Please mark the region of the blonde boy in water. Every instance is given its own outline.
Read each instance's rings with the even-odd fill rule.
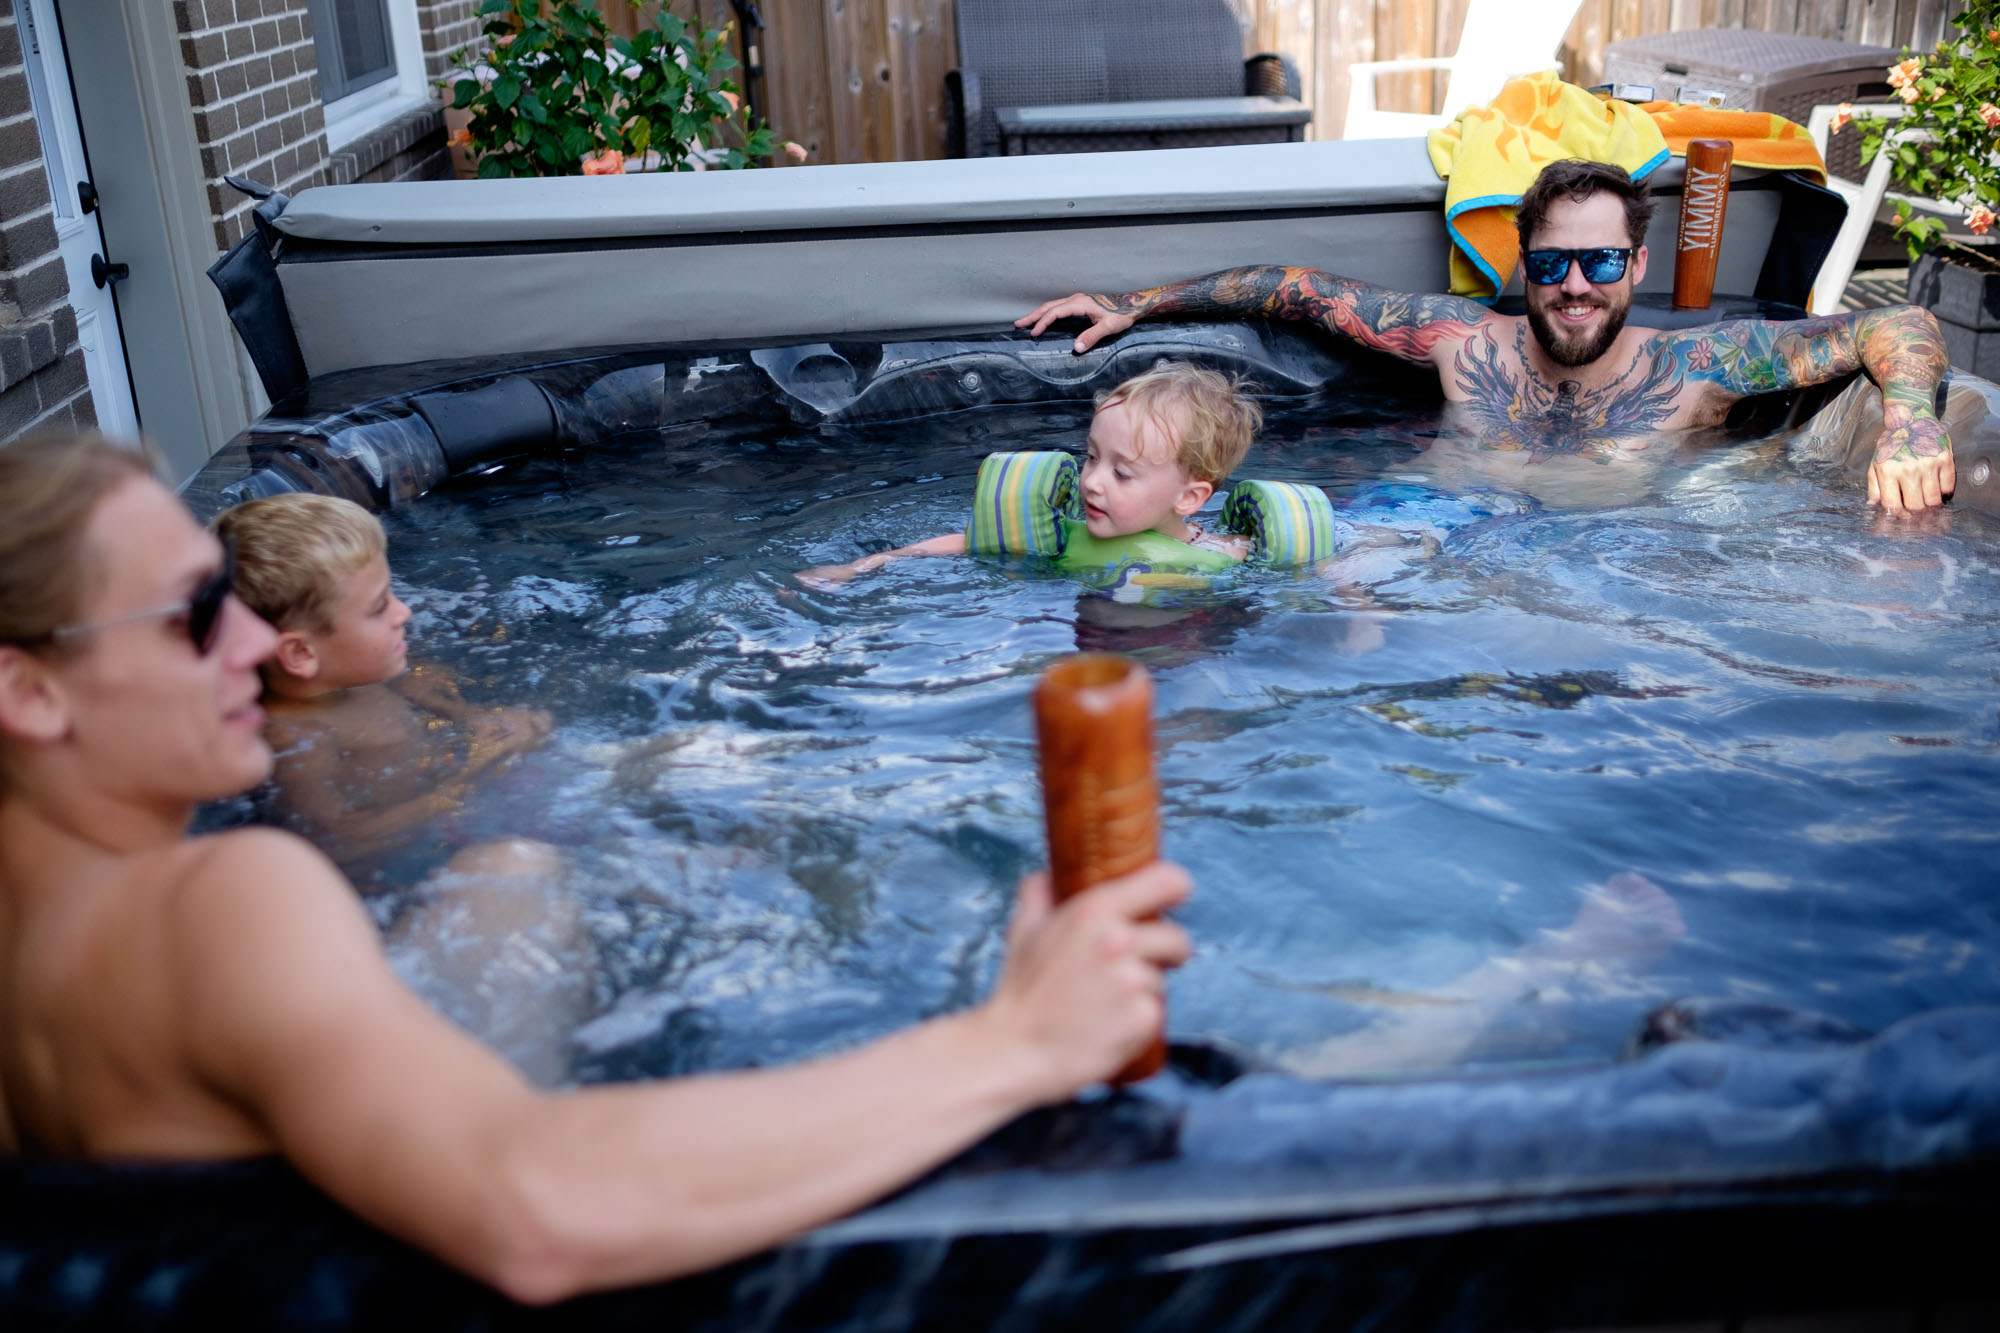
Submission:
[[[279,631],[275,651],[261,666],[266,739],[274,753],[275,815],[326,853],[364,893],[413,884],[419,896],[389,932],[392,955],[406,947],[431,979],[417,982],[456,1021],[506,1055],[537,1083],[554,1084],[568,1076],[568,1032],[588,1006],[575,910],[556,888],[562,858],[550,845],[520,837],[462,845],[449,826],[483,775],[549,739],[553,719],[543,710],[471,706],[441,671],[408,667],[405,628],[411,612],[393,592],[383,530],[374,515],[348,500],[309,494],[285,494],[250,501],[220,514],[213,526],[234,554],[234,588],[240,599]]]
[[[314,494],[285,494],[248,501],[221,514],[213,527],[233,550],[237,596],[280,632],[275,653],[262,667],[267,740],[276,755],[277,814],[344,866],[367,870],[420,837],[436,840],[437,826],[459,808],[481,773],[546,741],[553,722],[544,710],[472,707],[441,671],[408,667],[405,628],[411,612],[393,591],[383,531],[375,516],[348,500]]]
[[[1261,410],[1223,374],[1186,363],[1168,363],[1121,383],[1098,398],[1079,480],[1085,531],[1099,542],[1148,532],[1240,562],[1250,555],[1250,538],[1209,532],[1193,517],[1244,458],[1262,421]],[[968,548],[962,530],[840,565],[806,570],[797,576],[808,584],[833,585],[905,557],[962,555]]]

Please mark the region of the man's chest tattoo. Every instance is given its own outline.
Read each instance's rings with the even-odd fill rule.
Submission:
[[[1518,326],[1512,356],[1504,356],[1491,335],[1467,340],[1454,360],[1454,375],[1467,397],[1465,405],[1480,428],[1482,449],[1527,453],[1532,463],[1551,457],[1576,456],[1605,461],[1616,455],[1622,443],[1661,429],[1677,410],[1686,374],[1676,358],[1662,351],[1635,363],[1619,380],[1588,390],[1574,379],[1548,383],[1530,371],[1526,353],[1526,326]]]

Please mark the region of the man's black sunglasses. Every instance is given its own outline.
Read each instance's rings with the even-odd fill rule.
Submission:
[[[219,635],[223,609],[233,587],[234,564],[232,547],[226,539],[222,542],[222,559],[218,570],[202,580],[186,600],[101,619],[58,626],[50,632],[49,639],[58,640],[119,624],[186,613],[188,637],[201,655],[206,655],[212,650]]]
[[[1598,284],[1616,282],[1623,277],[1634,248],[1598,247],[1581,249],[1545,249],[1528,251],[1523,255],[1526,280],[1537,285],[1554,285],[1566,280],[1572,260],[1579,263],[1586,281]]]

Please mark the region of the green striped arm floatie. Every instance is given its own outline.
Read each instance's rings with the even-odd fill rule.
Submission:
[[[1073,456],[1063,451],[1024,451],[992,453],[980,463],[972,512],[966,528],[967,551],[980,555],[1040,555],[1052,558],[1060,555],[1064,545],[1063,519],[1080,520],[1079,469]]]
[[[1338,518],[1326,494],[1317,487],[1299,483],[1252,480],[1235,483],[1223,507],[1224,530],[1252,537],[1251,561],[1276,565],[1309,565],[1334,556],[1351,538],[1351,525]]]

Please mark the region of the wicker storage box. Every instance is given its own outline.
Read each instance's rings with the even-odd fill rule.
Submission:
[[[1891,95],[1885,72],[1900,56],[1891,48],[1743,29],[1698,29],[1652,35],[1616,42],[1606,48],[1604,80],[1609,83],[1651,85],[1660,99],[1698,101],[1703,93],[1719,93],[1725,107],[1774,113],[1804,125],[1817,103],[1884,102]],[[1835,175],[1860,180],[1860,134],[1849,131],[1830,138],[1828,166]]]

